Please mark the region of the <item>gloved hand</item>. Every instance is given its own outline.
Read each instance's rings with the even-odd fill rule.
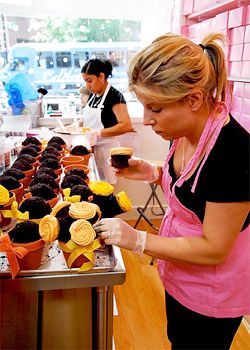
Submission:
[[[133,228],[125,222],[119,218],[112,218],[108,219],[102,219],[97,223],[93,225],[94,228],[100,238],[104,239],[106,245],[115,245],[121,248],[123,248],[137,252],[141,254],[144,252],[146,244],[147,238],[147,233],[144,231],[140,231]]]
[[[158,166],[150,163],[140,158],[134,157],[132,157],[128,160],[129,166],[128,168],[116,169],[115,167],[115,172],[116,176],[136,180],[140,180],[149,182],[153,182],[159,179],[160,174],[159,171]]]

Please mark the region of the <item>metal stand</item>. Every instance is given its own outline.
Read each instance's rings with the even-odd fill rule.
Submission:
[[[146,215],[145,212],[146,211],[148,206],[152,199],[153,204],[154,206],[155,201],[155,199],[161,209],[160,213],[156,213],[153,208],[152,206],[151,210],[152,214],[156,216],[161,216],[165,214],[165,211],[156,192],[158,185],[153,183],[150,183],[151,193],[144,207],[138,207],[137,210],[139,212],[139,216],[134,226],[134,228],[138,228],[137,227],[142,218],[144,218],[149,225],[154,229],[158,231],[159,230],[150,220]]]
[[[155,226],[147,216],[146,217],[145,210],[146,212],[148,206],[152,199],[152,201],[154,206],[155,200],[156,200],[161,210],[161,212],[160,213],[156,213],[153,208],[152,206],[151,211],[151,213],[156,216],[161,216],[165,214],[165,211],[156,192],[157,186],[159,185],[152,183],[150,183],[151,191],[151,193],[144,207],[138,207],[137,210],[139,214],[139,216],[134,226],[135,230],[136,229],[142,218],[155,230],[158,232],[159,231],[159,227]],[[150,265],[153,265],[155,260],[153,257],[150,262]]]

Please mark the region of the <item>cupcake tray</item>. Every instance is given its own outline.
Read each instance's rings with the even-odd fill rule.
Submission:
[[[67,274],[78,273],[78,268],[68,268],[63,253],[58,244],[58,241],[55,241],[49,244],[45,244],[41,264],[39,268],[35,270],[21,270],[17,276],[33,276],[42,275],[63,274]],[[95,260],[93,269],[85,272],[79,272],[82,274],[88,273],[107,272],[112,270],[116,265],[116,260],[112,246],[106,246],[96,251],[95,252]],[[7,276],[11,275],[9,264],[5,253],[0,252],[0,276]]]

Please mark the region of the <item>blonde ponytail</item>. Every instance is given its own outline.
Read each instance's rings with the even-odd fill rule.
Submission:
[[[225,41],[225,37],[219,33],[209,34],[202,41],[202,45],[198,45],[185,37],[170,33],[159,37],[149,45],[138,52],[133,56],[129,63],[128,73],[130,90],[138,91],[155,102],[169,103],[179,101],[189,95],[196,88],[202,89],[206,102],[211,109],[215,107],[216,103],[220,101],[225,101],[227,89],[227,74],[224,53],[221,47],[216,42],[216,40]]]

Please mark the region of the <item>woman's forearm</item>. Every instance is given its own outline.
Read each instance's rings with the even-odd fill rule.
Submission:
[[[100,137],[109,137],[121,135],[127,132],[131,132],[134,131],[131,125],[129,124],[118,123],[118,124],[112,127],[101,129]]]

